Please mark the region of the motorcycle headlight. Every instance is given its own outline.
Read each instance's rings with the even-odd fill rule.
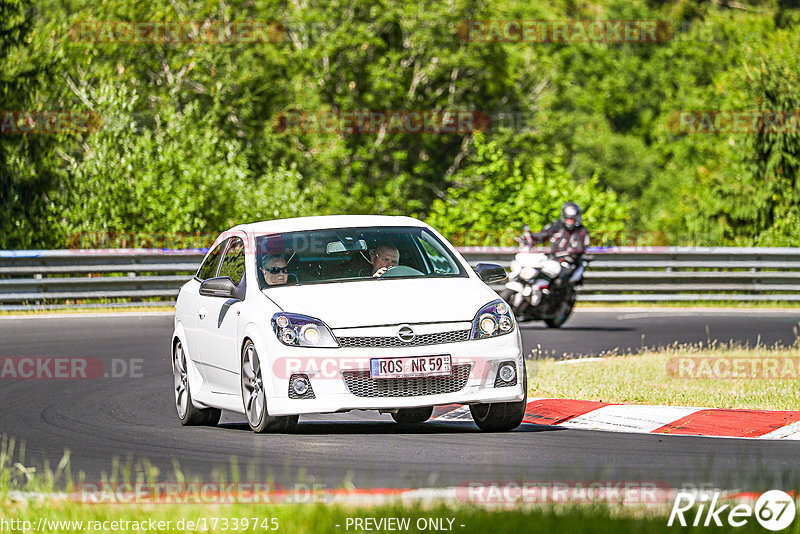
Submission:
[[[536,277],[537,271],[535,268],[531,267],[525,267],[521,269],[520,274],[520,278],[524,279],[525,280],[530,280]]]
[[[471,335],[471,339],[480,339],[507,334],[513,331],[515,323],[513,315],[509,307],[501,298],[486,305],[480,309],[473,320],[473,325]]]
[[[284,345],[291,346],[314,347],[339,347],[338,342],[328,327],[320,320],[305,315],[286,313],[276,313],[272,318],[271,322],[275,335]]]

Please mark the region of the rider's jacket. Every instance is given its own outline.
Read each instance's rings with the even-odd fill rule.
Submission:
[[[544,244],[545,240],[549,240],[552,255],[561,252],[565,252],[574,258],[584,253],[589,245],[590,237],[588,230],[582,225],[576,227],[572,230],[567,229],[566,225],[559,219],[546,226],[538,233],[530,234],[529,241],[533,244]]]

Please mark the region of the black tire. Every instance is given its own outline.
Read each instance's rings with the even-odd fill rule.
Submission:
[[[176,403],[176,408],[180,422],[185,426],[216,426],[221,418],[221,410],[213,408],[200,409],[195,406],[192,400],[188,376],[185,351],[180,340],[176,340],[173,346],[172,362],[173,366],[174,388]]]
[[[566,297],[566,299],[558,304],[553,316],[544,319],[544,321],[549,328],[560,328],[570,316],[574,308],[576,297],[574,290],[571,290]]]
[[[200,423],[201,425],[210,426],[217,426],[221,417],[222,411],[221,409],[207,408],[198,411],[205,412],[206,418],[204,422]]]
[[[243,348],[241,357],[240,376],[242,396],[244,411],[250,427],[255,433],[275,432],[279,433],[291,431],[297,424],[299,416],[295,415],[289,416],[273,416],[269,415],[263,384],[260,362],[253,342],[248,339]]]
[[[526,370],[523,370],[524,398],[520,401],[514,402],[470,405],[470,411],[474,421],[481,430],[487,432],[503,432],[512,430],[519,426],[523,420],[527,404],[527,375]]]
[[[432,416],[433,410],[433,406],[428,407],[412,408],[399,409],[397,413],[392,413],[391,416],[398,424],[404,425],[417,424],[425,422]]]
[[[267,427],[266,432],[281,433],[290,433],[295,429],[299,419],[299,415],[291,415],[287,416],[270,416],[273,423]]]

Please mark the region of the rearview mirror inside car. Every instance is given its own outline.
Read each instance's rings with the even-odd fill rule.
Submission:
[[[326,253],[330,254],[359,251],[366,251],[368,248],[366,241],[362,239],[356,240],[352,238],[345,238],[345,240],[329,242],[326,247]]]

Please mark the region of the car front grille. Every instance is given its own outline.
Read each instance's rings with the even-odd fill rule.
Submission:
[[[470,330],[455,331],[418,335],[410,342],[404,342],[395,336],[377,337],[339,337],[338,340],[341,347],[399,347],[418,346],[449,343],[459,342],[468,340],[470,336]]]
[[[454,365],[450,376],[419,377],[413,378],[377,379],[371,378],[369,371],[343,371],[342,375],[346,385],[351,394],[360,397],[410,397],[451,393],[461,390],[466,385],[472,366],[471,364]]]

